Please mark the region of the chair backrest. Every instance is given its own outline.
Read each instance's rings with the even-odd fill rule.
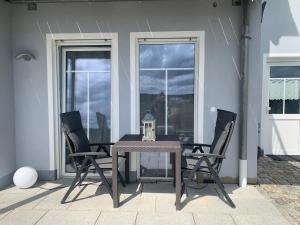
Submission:
[[[218,109],[217,113],[217,117],[215,129],[214,138],[210,151],[210,153],[215,154],[221,155],[225,156],[226,151],[233,132],[237,114],[232,112],[227,111]],[[223,160],[221,159],[217,159],[212,163],[219,168],[218,169],[219,171],[221,164]]]
[[[87,152],[91,151],[88,138],[83,128],[80,113],[79,111],[73,111],[71,112],[61,113],[60,115],[62,127],[64,133],[71,153],[86,152]]]

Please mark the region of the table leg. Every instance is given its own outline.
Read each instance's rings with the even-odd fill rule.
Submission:
[[[176,172],[175,167],[175,153],[171,152],[170,155],[171,162],[172,166],[172,170],[173,182],[173,187],[177,186],[175,185],[176,183],[176,179],[175,170]]]
[[[181,149],[180,151],[176,151],[175,155],[176,159],[175,165],[176,169],[176,204],[176,210],[180,210],[181,208],[181,187],[182,189],[181,180]]]
[[[130,169],[130,154],[129,152],[125,152],[126,161],[125,162],[125,182],[128,184],[130,181],[130,173],[129,175],[130,171],[129,173]]]
[[[112,183],[113,201],[113,207],[116,208],[119,206],[119,202],[118,185],[118,152],[115,150],[113,150],[112,153]]]

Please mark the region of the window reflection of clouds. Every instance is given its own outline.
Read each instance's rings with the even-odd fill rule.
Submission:
[[[75,109],[80,111],[84,127],[87,127],[87,118],[88,106],[90,111],[90,128],[98,128],[98,125],[96,116],[96,112],[101,112],[105,117],[107,121],[107,125],[110,127],[110,84],[110,73],[100,73],[90,72],[89,85],[89,100],[88,97],[88,72],[79,72],[82,71],[110,71],[111,67],[110,53],[109,51],[93,52],[76,52],[68,51],[67,54],[67,70],[71,71],[75,68],[76,72],[74,73],[67,72],[67,80],[68,84],[67,93],[67,101],[68,101],[67,105],[70,105],[71,97],[71,81],[75,78],[75,103]],[[72,74],[75,76],[72,78]]]
[[[183,43],[179,44],[140,44],[140,68],[189,68],[193,68],[195,64],[195,45],[188,43],[184,44]]]
[[[97,118],[96,116],[96,112],[100,112],[105,116],[106,120],[110,121],[110,94],[111,96],[110,89],[110,73],[91,73],[90,76],[90,100],[89,98],[90,104],[90,127],[95,128],[99,127],[98,126]],[[110,129],[110,123],[107,123],[107,124]]]
[[[160,94],[160,93],[165,91],[165,75],[164,71],[141,71],[140,74],[140,93],[143,94]]]
[[[193,94],[194,92],[194,71],[169,71],[168,80],[168,95],[180,95]]]
[[[76,59],[76,66],[75,70],[78,71],[110,71],[110,59]]]

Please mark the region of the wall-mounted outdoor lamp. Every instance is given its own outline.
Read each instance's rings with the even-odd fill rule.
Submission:
[[[16,60],[23,60],[28,61],[35,60],[36,58],[32,53],[23,51],[18,53],[17,54],[15,57]]]

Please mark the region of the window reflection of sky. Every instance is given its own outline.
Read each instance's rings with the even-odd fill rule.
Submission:
[[[110,71],[110,59],[77,59],[76,61],[76,65],[75,70],[78,71]]]
[[[140,44],[140,68],[193,68],[195,64],[195,44],[188,43],[184,44]]]
[[[74,92],[75,96],[75,109],[80,111],[82,118],[83,126],[87,128],[88,106],[89,108],[89,128],[98,128],[98,124],[96,114],[96,112],[100,112],[105,116],[107,123],[108,128],[110,128],[110,98],[111,82],[110,71],[111,67],[110,52],[108,51],[106,52],[100,51],[98,52],[67,52],[67,70],[71,71],[75,70],[77,72],[73,73],[67,72],[67,81],[69,84],[67,90],[67,105],[71,103],[71,84],[72,79],[75,79],[75,88]],[[94,71],[89,73],[86,72],[79,72],[82,71]],[[107,72],[93,72],[95,71],[109,71]],[[72,78],[71,74],[76,75]],[[88,94],[88,86],[89,88],[89,97]]]

